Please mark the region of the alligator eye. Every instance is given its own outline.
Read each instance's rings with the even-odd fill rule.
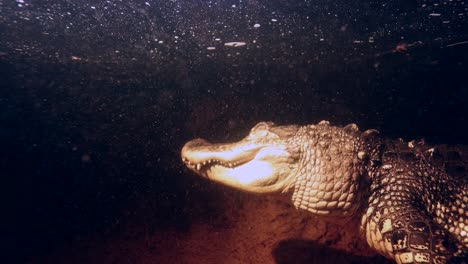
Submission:
[[[263,130],[268,131],[270,127],[274,126],[274,123],[272,122],[261,122],[256,125],[256,126],[251,129],[251,132],[261,131]]]

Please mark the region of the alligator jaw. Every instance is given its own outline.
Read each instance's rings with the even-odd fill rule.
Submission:
[[[221,166],[227,168],[234,168],[246,163],[254,159],[256,153],[259,151],[260,147],[253,144],[244,144],[242,145],[238,143],[230,144],[211,144],[202,139],[196,139],[186,143],[181,152],[182,159],[189,168],[200,174],[206,174],[207,170],[215,166]]]
[[[272,192],[284,189],[283,175],[284,167],[288,165],[291,161],[288,152],[280,147],[262,143],[254,142],[246,138],[238,142],[229,144],[212,144],[202,139],[196,139],[186,143],[181,152],[181,156],[184,163],[192,170],[196,173],[217,182],[246,191],[257,192]]]

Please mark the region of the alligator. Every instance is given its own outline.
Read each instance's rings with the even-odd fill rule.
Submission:
[[[466,157],[444,145],[433,147],[422,140],[406,142],[401,139],[389,139],[382,137],[377,130],[360,131],[356,123],[341,127],[333,126],[327,121],[322,121],[317,124],[302,126],[296,125],[278,126],[271,122],[261,122],[252,128],[246,137],[238,142],[225,144],[214,144],[202,139],[195,139],[186,143],[181,151],[181,158],[188,168],[207,179],[248,192],[261,193],[281,193],[288,194],[295,208],[307,211],[323,220],[345,225],[350,220],[356,220],[361,236],[374,251],[397,263],[468,263],[468,186],[466,166]]]

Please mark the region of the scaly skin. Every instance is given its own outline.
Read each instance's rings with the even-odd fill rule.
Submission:
[[[296,208],[308,211],[328,221],[342,224],[359,219],[363,238],[377,252],[398,263],[465,263],[468,258],[468,185],[466,179],[448,174],[450,163],[440,162],[441,155],[437,149],[428,147],[422,142],[408,142],[382,139],[375,130],[360,131],[356,125],[351,124],[343,128],[331,126],[325,120],[316,125],[302,126],[276,126],[272,123],[261,122],[253,128],[248,136],[239,142],[228,144],[212,144],[200,139],[190,141],[182,149],[182,160],[195,172],[212,180],[246,191],[261,193],[283,192],[291,194],[291,199]]]

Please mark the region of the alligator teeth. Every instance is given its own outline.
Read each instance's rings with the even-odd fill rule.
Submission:
[[[200,163],[193,163],[189,160],[187,159],[183,161],[187,164],[187,165],[195,170],[200,171],[203,167],[207,166],[211,167],[216,165],[225,166],[223,167],[233,168],[239,165],[241,163],[239,162],[224,162],[220,160],[212,159],[207,160],[199,162]]]

